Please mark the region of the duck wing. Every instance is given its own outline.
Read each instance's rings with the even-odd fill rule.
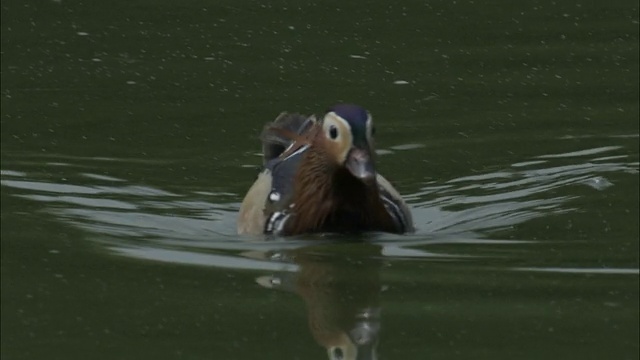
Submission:
[[[272,190],[267,200],[267,204],[271,203],[271,210],[277,210],[288,206],[293,188],[293,181],[303,155],[310,143],[306,137],[316,122],[315,116],[307,116],[296,113],[289,113],[283,112],[272,122],[266,125],[260,137],[263,145],[263,162],[265,170],[270,173],[272,181],[271,186]]]
[[[291,113],[283,112],[272,122],[266,124],[260,136],[262,142],[263,158],[263,165],[267,165],[271,161],[278,158],[282,154],[295,142],[295,136],[302,134],[309,130],[316,121],[314,116],[307,116],[296,113]]]
[[[296,139],[299,135],[310,129],[315,122],[315,118],[295,113],[289,113],[283,112],[272,122],[266,124],[260,136],[263,152],[263,168],[258,177],[245,196],[239,210],[237,225],[238,234],[259,234],[264,232],[265,226],[274,213],[287,208],[290,200],[293,186],[293,178],[300,162],[302,152],[296,153],[290,151],[295,147]],[[291,153],[284,154],[286,150]]]
[[[379,174],[377,174],[376,178],[378,186],[380,198],[387,212],[391,217],[399,233],[412,232],[415,230],[411,213],[407,205],[398,192],[386,178]]]

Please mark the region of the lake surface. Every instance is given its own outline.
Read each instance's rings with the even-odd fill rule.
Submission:
[[[439,1],[368,2],[220,1],[23,2],[2,0],[1,171],[1,356],[8,359],[635,359],[639,356],[639,148],[638,1],[585,2]],[[369,108],[377,124],[378,170],[392,181],[410,204],[417,230],[414,234],[320,235],[268,240],[235,235],[235,217],[242,197],[255,178],[260,162],[258,131],[281,111],[318,112],[337,102],[354,102]]]

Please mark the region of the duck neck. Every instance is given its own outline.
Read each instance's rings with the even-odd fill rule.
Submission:
[[[377,186],[375,180],[370,184],[363,182],[355,177],[346,169],[332,162],[326,155],[319,152],[312,147],[308,150],[296,176],[293,201],[296,221],[293,222],[291,231],[295,233],[313,231],[340,231],[347,230],[351,227],[358,228],[366,227],[372,220],[370,214],[380,203]]]

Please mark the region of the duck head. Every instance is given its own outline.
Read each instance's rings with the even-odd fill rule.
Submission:
[[[327,111],[321,121],[323,138],[327,139],[324,143],[328,152],[337,165],[345,168],[356,178],[366,182],[374,182],[376,177],[373,142],[374,130],[373,121],[370,113],[360,106],[349,104],[340,104],[332,107]]]

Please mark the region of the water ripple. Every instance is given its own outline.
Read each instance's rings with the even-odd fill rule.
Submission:
[[[254,269],[272,269],[277,266],[266,260],[247,260],[245,254],[306,246],[320,238],[326,241],[343,241],[335,236],[315,235],[265,241],[261,238],[240,237],[235,234],[235,219],[239,204],[239,196],[224,189],[217,191],[201,188],[182,193],[134,183],[122,178],[103,175],[73,163],[91,163],[90,159],[69,158],[70,166],[64,168],[63,183],[44,178],[35,157],[29,156],[30,162],[20,161],[12,169],[2,169],[2,188],[15,196],[44,204],[44,211],[67,223],[84,230],[114,254],[142,259],[200,265]],[[533,160],[523,159],[502,170],[424,183],[419,190],[405,196],[414,214],[417,232],[411,235],[369,234],[368,241],[383,246],[382,257],[436,259],[442,261],[471,259],[488,255],[451,253],[443,250],[433,251],[424,247],[442,244],[502,246],[515,242],[487,239],[492,232],[514,226],[536,218],[575,211],[571,201],[582,195],[568,190],[573,186],[587,186],[599,191],[606,191],[615,184],[607,178],[611,174],[638,174],[638,163],[629,161],[626,155],[615,154],[602,156],[605,152],[619,151],[622,146],[605,146],[557,154],[540,155]],[[531,267],[529,271],[546,271]],[[526,239],[517,243],[532,242]],[[557,189],[567,189],[559,194]]]

